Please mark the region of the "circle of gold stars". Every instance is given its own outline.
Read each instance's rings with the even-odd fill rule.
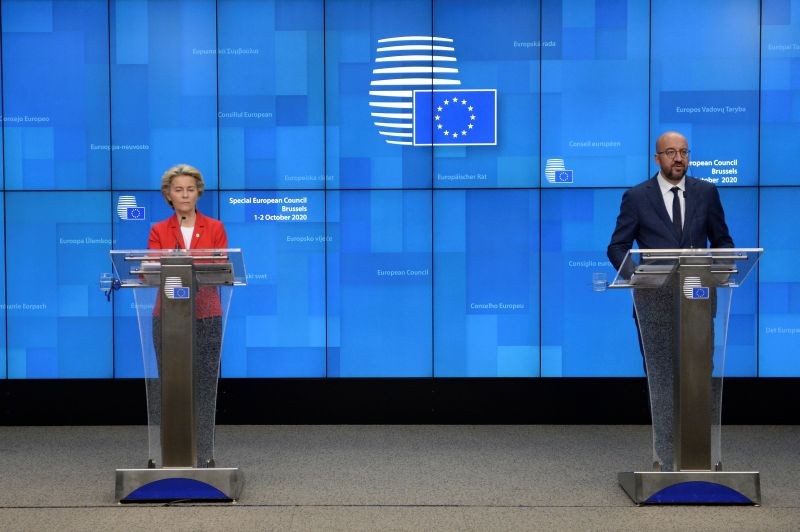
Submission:
[[[434,117],[436,122],[436,129],[440,131],[445,137],[456,139],[467,136],[468,132],[473,129],[476,116],[473,112],[474,111],[473,106],[469,105],[468,101],[464,99],[459,100],[458,96],[453,98],[444,100],[441,104],[437,106],[437,113]],[[459,106],[457,105],[465,106],[465,107],[469,113],[469,123],[460,131],[451,131],[443,128],[441,121],[441,113],[451,106]]]

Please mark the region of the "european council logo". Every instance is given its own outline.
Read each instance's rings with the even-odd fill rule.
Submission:
[[[497,89],[460,89],[461,83],[452,39],[434,36],[399,36],[379,40],[369,95],[373,98],[369,103],[372,117],[380,135],[390,144],[428,146],[457,145],[497,145]]]
[[[710,291],[708,287],[702,286],[700,278],[695,276],[687,276],[684,281],[683,289],[684,297],[688,299],[709,299]]]
[[[549,183],[557,184],[561,183],[562,184],[574,183],[573,170],[566,169],[564,160],[559,158],[550,158],[546,160],[545,173],[546,178]]]
[[[190,288],[182,286],[181,277],[169,276],[165,279],[164,286],[164,290],[165,296],[169,299],[190,299]]]
[[[146,220],[146,214],[145,207],[139,206],[137,204],[136,196],[120,195],[118,199],[117,210],[118,217],[122,220]]]

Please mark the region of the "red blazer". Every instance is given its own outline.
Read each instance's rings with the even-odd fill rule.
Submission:
[[[227,236],[222,222],[206,216],[197,211],[195,223],[190,249],[219,249],[228,247]],[[152,225],[148,241],[148,249],[182,249],[186,248],[177,217],[173,215],[167,219]],[[222,315],[219,296],[216,287],[210,286],[201,286],[195,300],[195,318],[198,319]],[[160,290],[154,311],[155,316],[160,315]]]

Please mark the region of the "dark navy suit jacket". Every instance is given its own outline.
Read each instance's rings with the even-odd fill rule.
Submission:
[[[635,240],[640,249],[724,248],[735,247],[725,221],[724,213],[717,188],[712,183],[686,176],[685,181],[685,216],[682,236],[680,240],[665,205],[656,175],[624,193],[615,229],[608,247],[607,254],[615,269],[619,269],[628,250],[632,248]]]

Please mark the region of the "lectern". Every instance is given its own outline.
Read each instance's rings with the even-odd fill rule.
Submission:
[[[619,483],[636,504],[761,504],[759,472],[723,472],[721,453],[721,405],[725,350],[732,291],[743,283],[763,252],[761,248],[748,249],[658,249],[629,251],[609,288],[631,289],[647,373],[653,429],[654,471],[619,473]]]
[[[247,284],[241,249],[195,249],[191,250],[111,250],[116,287],[133,289],[143,357],[148,408],[149,458],[145,469],[117,469],[116,474],[116,500],[120,502],[146,502],[184,500],[197,501],[233,501],[239,498],[244,480],[239,468],[216,468],[213,450],[217,385],[222,338],[233,287]]]

